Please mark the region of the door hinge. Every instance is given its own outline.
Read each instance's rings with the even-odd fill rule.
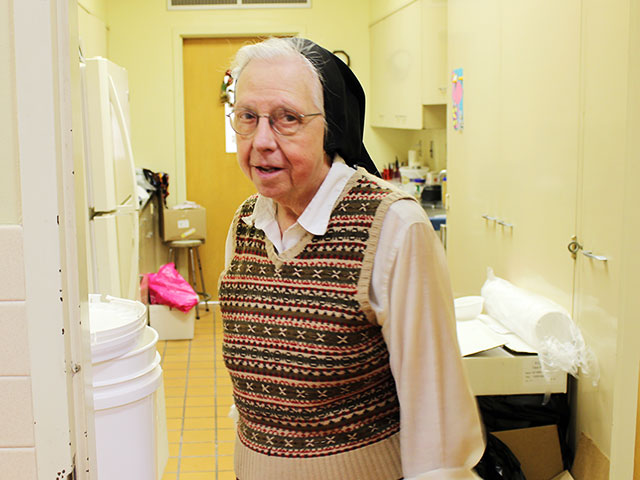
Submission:
[[[80,364],[76,363],[72,363],[71,365],[71,369],[72,375],[74,375],[80,372],[82,368]]]

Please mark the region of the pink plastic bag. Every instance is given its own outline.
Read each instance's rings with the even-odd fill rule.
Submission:
[[[159,272],[146,274],[148,281],[148,288],[150,303],[170,306],[186,313],[197,304],[199,300],[198,296],[192,287],[180,274],[175,268],[174,263],[169,263],[160,267]]]

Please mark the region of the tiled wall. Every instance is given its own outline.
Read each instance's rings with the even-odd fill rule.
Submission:
[[[23,228],[18,225],[0,225],[0,468],[0,478],[28,480],[37,479],[36,468],[30,369],[27,320],[26,313],[23,244]]]

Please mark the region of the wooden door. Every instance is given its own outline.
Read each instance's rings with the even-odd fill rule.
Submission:
[[[227,232],[235,211],[242,201],[256,191],[253,184],[247,179],[238,166],[235,153],[226,153],[224,104],[220,101],[220,89],[224,75],[235,53],[240,47],[258,39],[246,38],[184,38],[183,47],[186,164],[187,199],[205,207],[207,212],[207,241],[200,250],[207,291],[216,299],[218,277],[224,266],[224,249]]]

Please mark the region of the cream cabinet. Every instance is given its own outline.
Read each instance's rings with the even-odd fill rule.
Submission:
[[[640,35],[640,6],[632,1],[618,0],[607,3],[606,8],[594,0],[583,2],[582,10],[583,40],[582,93],[585,100],[582,118],[582,160],[578,198],[577,238],[582,247],[576,255],[576,281],[574,291],[574,317],[599,360],[601,373],[599,385],[595,387],[588,382],[578,382],[575,401],[576,423],[578,429],[588,434],[611,460],[610,479],[632,478],[637,402],[637,387],[640,345],[637,310],[625,309],[638,294],[638,213],[639,151],[640,99],[636,88],[640,79],[640,57],[638,50]],[[603,181],[603,175],[612,181]]]
[[[635,154],[640,150],[637,132],[640,102],[634,87],[640,79],[640,56],[634,47],[640,37],[640,8],[630,0],[615,0],[604,6],[596,0],[518,2],[451,0],[448,6],[449,68],[464,68],[464,131],[448,130],[448,182],[449,200],[447,253],[455,295],[478,294],[490,265],[496,274],[520,286],[549,297],[568,308],[599,363],[600,375],[597,386],[587,377],[578,378],[571,392],[574,442],[584,432],[610,461],[610,478],[632,478],[637,408],[640,332],[633,300],[637,286],[637,220],[637,184],[640,180]],[[573,258],[566,247],[574,236],[581,247]]]
[[[370,0],[370,22],[374,23],[392,14],[396,11],[405,6],[417,0]]]
[[[447,75],[446,70],[446,2],[439,0],[415,0],[389,13],[370,25],[371,90],[370,94],[371,126],[410,129],[421,129],[423,125],[422,104],[444,104],[446,100]],[[389,11],[378,5],[378,12],[385,12]]]
[[[435,105],[446,104],[447,98],[447,86],[450,80],[450,76],[447,67],[447,0],[422,0],[421,5],[422,12],[421,17],[421,92],[423,105]]]
[[[421,16],[420,2],[416,1],[374,24],[370,28],[371,68],[371,114],[370,119],[373,126],[397,128],[420,129],[422,125],[422,112],[420,100],[421,70],[420,20]]]
[[[448,185],[450,209],[447,220],[449,261],[454,274],[454,290],[460,294],[477,294],[486,277],[486,267],[494,267],[495,273],[525,288],[533,289],[570,308],[574,263],[566,247],[575,231],[576,185],[578,162],[578,141],[579,93],[574,84],[579,72],[580,44],[578,0],[562,2],[545,1],[545,8],[526,2],[502,2],[495,0],[481,3],[464,1],[449,3],[450,26],[449,67],[463,69],[465,123],[462,131],[448,130]],[[554,39],[559,37],[564,40],[553,47]]]

